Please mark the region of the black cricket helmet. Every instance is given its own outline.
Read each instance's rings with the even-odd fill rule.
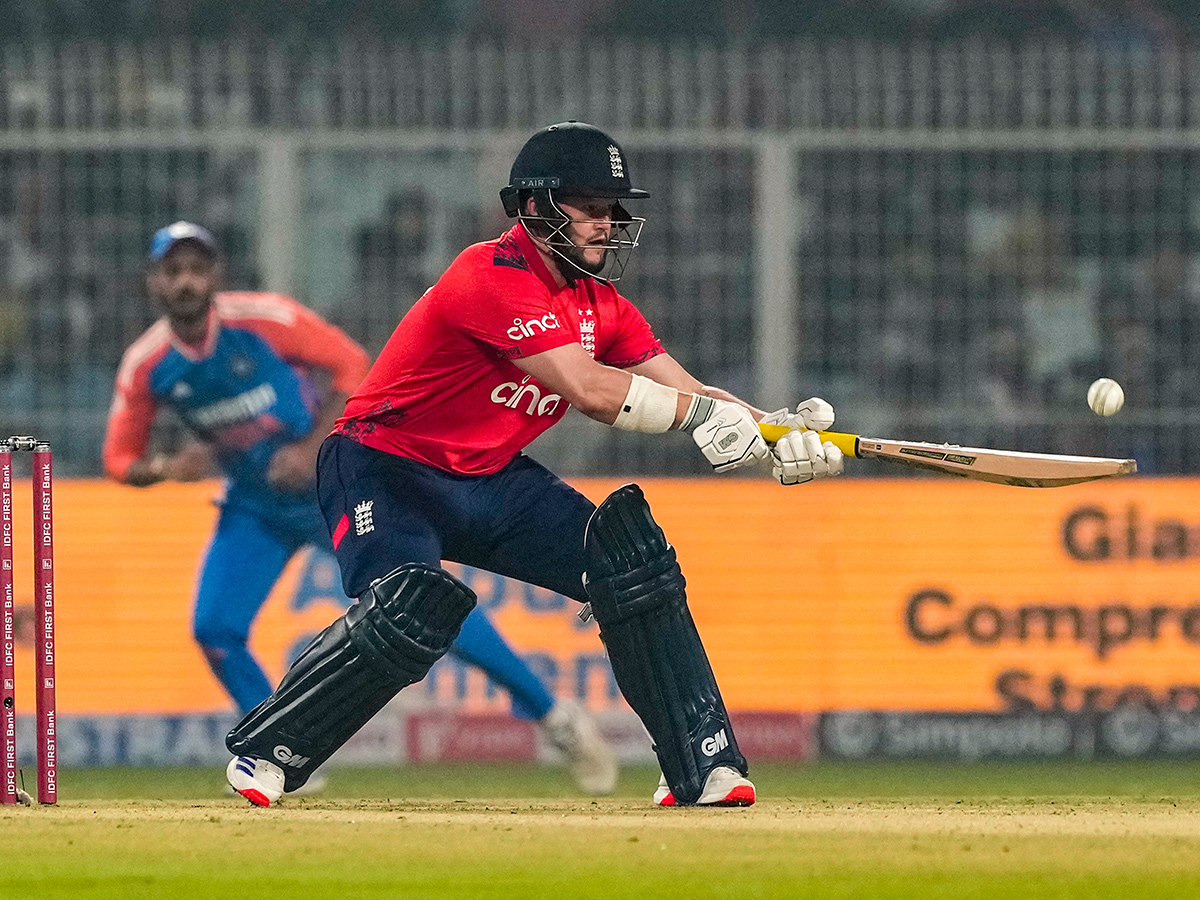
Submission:
[[[557,199],[567,198],[612,199],[613,233],[605,247],[612,262],[607,280],[617,281],[623,272],[629,254],[637,245],[644,218],[632,216],[621,204],[620,200],[649,198],[649,192],[632,186],[627,158],[617,142],[595,126],[574,120],[549,126],[534,134],[520,150],[511,169],[509,184],[500,191],[506,215],[517,218],[559,258],[586,275],[599,274],[583,267],[572,251],[577,249],[565,230],[572,220],[559,206]],[[536,215],[530,215],[525,208],[529,197],[534,198]]]

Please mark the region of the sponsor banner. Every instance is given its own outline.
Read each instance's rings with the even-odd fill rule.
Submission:
[[[642,479],[651,507],[676,549],[688,583],[689,602],[730,710],[787,714],[866,709],[900,712],[1076,713],[1134,706],[1190,712],[1200,705],[1200,479],[1133,478],[1039,491],[943,479],[861,480],[846,478],[786,490],[766,479]],[[231,706],[190,638],[195,576],[214,524],[219,484],[161,485],[143,491],[97,481],[62,481],[55,486],[60,713],[67,715],[173,715],[227,712]],[[449,567],[479,594],[480,606],[558,696],[579,698],[592,712],[625,711],[594,622],[579,622],[575,600],[460,565]],[[257,621],[251,647],[275,680],[309,639],[346,608],[335,565],[327,552],[303,551],[289,565]],[[447,656],[425,682],[404,692],[419,703],[446,705],[475,715],[508,713],[510,697],[476,670]],[[18,711],[32,710],[32,596],[28,482],[16,483]],[[575,482],[593,500],[603,499],[620,479]]]
[[[224,743],[225,736],[238,719],[232,714],[185,714],[173,715],[60,716],[55,725],[59,768],[119,766],[154,766],[167,765],[223,767],[230,757]],[[18,760],[21,766],[36,767],[34,716],[18,716]]]
[[[471,714],[458,711],[408,707],[395,701],[370,720],[329,760],[331,765],[389,765],[457,761],[536,761],[549,764],[562,764],[562,755],[548,743],[533,722],[500,713]],[[224,739],[238,719],[233,713],[165,715],[76,715],[60,717],[57,730],[59,762],[61,768],[120,766],[214,766],[222,769],[229,758]],[[648,737],[632,710],[617,710],[598,714],[596,723],[622,765],[649,764],[655,759]],[[18,721],[18,765],[35,767],[34,716],[19,716]]]
[[[59,714],[98,715],[180,714],[229,711],[232,707],[191,638],[191,614],[198,571],[216,520],[220,484],[210,482],[188,485],[166,484],[140,490],[100,481],[63,479],[55,484],[58,663],[57,678]],[[578,603],[559,594],[451,563],[447,568],[477,591],[480,604],[555,695],[577,697],[594,711],[625,709],[594,624],[577,619]],[[255,622],[250,647],[275,682],[307,643],[348,607],[332,553],[308,548],[292,559]],[[17,709],[31,711],[34,631],[30,531],[23,514],[32,503],[28,481],[15,483],[16,627]],[[450,703],[473,713],[507,713],[512,709],[509,695],[474,668],[449,655],[439,662],[425,681],[403,692],[415,703]]]
[[[535,725],[530,721],[500,714],[472,714],[433,711],[410,715],[407,720],[407,757],[414,762],[455,761],[531,761],[536,758],[538,742]]]
[[[888,759],[941,758],[965,761],[1017,759],[1122,759],[1193,758],[1200,754],[1200,712],[1159,711],[1143,705],[1128,705],[1102,712],[1053,713],[1033,712],[987,713],[974,714],[931,712],[922,713],[856,712],[827,713],[820,717],[819,731],[820,753],[824,759]]]
[[[1021,758],[1059,758],[1077,755],[1091,755],[1094,743],[1090,736],[1083,740],[1077,732],[1078,721],[1071,716],[1039,713],[986,714],[847,712],[822,715],[820,725],[821,754],[825,757],[848,759],[884,758],[893,759],[936,757],[966,760]]]
[[[1200,705],[1200,479],[1131,478],[1045,490],[1032,490],[930,477],[900,481],[837,480],[788,490],[757,482],[649,482],[645,493],[677,552],[688,581],[691,604],[730,709],[793,711],[855,710],[1055,713],[1100,712],[1131,704],[1190,712]]]
[[[818,755],[817,726],[820,717],[811,714],[797,713],[777,713],[733,712],[730,716],[739,748],[748,759],[755,762],[788,761],[802,761]]]
[[[816,756],[841,760],[938,758],[965,761],[1019,759],[1126,759],[1193,758],[1200,755],[1200,713],[1161,711],[1133,705],[1101,713],[902,713],[871,711],[829,713],[819,716],[740,713],[733,717],[740,748],[751,762],[802,762]],[[453,761],[534,761],[561,765],[562,759],[531,722],[497,714],[474,714],[443,710],[409,710],[391,705],[368,723],[330,760],[330,765],[391,765]],[[62,768],[171,765],[223,767],[229,758],[223,740],[237,718],[229,713],[163,716],[63,716],[58,723],[59,764]],[[622,765],[654,763],[649,741],[637,718],[629,711],[600,714],[598,724]],[[31,769],[35,764],[32,715],[19,718],[18,763]]]

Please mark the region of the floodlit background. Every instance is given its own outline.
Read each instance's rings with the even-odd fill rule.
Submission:
[[[213,228],[229,254],[231,286],[292,292],[377,351],[401,316],[463,246],[506,228],[497,195],[517,148],[538,127],[572,117],[608,129],[628,150],[649,222],[622,290],[642,306],[671,351],[698,375],[772,409],[816,393],[835,403],[841,428],[861,433],[1055,451],[1136,456],[1143,473],[1193,473],[1198,465],[1200,101],[1196,50],[1200,13],[1186,0],[1006,2],[975,0],[755,0],[564,2],[482,0],[313,2],[6,0],[0,8],[0,432],[37,434],[53,441],[59,474],[95,475],[112,378],[122,350],[154,317],[140,286],[148,235],[183,216]],[[610,431],[573,415],[535,448],[565,474],[699,474],[704,463],[686,444]],[[1117,420],[1101,423],[1085,409],[1085,386],[1102,373],[1122,381],[1129,402]]]
[[[790,759],[828,756],[1194,756],[1200,752],[1200,610],[1193,585],[1200,544],[1200,60],[1200,7],[1188,0],[590,0],[360,0],[353,2],[0,0],[0,435],[29,433],[52,441],[58,475],[62,762],[220,762],[231,712],[189,636],[193,576],[211,526],[216,483],[139,491],[100,481],[100,444],[120,354],[156,316],[141,288],[152,231],[183,217],[210,227],[226,249],[231,287],[292,293],[378,352],[399,319],[464,246],[508,228],[497,194],[523,141],[548,123],[577,118],[608,130],[626,149],[648,223],[621,288],[646,314],[671,352],[699,377],[772,410],[816,394],[834,403],[840,429],[868,435],[1138,459],[1141,477],[1047,492],[905,477],[906,470],[863,460],[834,482],[783,491],[763,472],[714,479],[686,435],[644,436],[604,428],[574,412],[535,444],[532,452],[599,500],[621,480],[639,479],[678,550],[711,659],[738,720],[746,751]],[[610,719],[626,758],[647,761],[650,747],[612,684],[598,639],[561,597],[467,571],[494,619],[550,684]],[[327,555],[299,557],[263,613],[254,643],[272,676],[342,607]],[[435,748],[435,758],[474,753],[509,708],[495,688],[445,662],[425,684],[401,695],[419,707],[494,715]],[[357,759],[421,758],[428,735],[452,734],[439,712],[359,744]],[[1128,399],[1119,416],[1100,420],[1085,405],[1086,386],[1100,375],[1119,379]],[[27,586],[18,578],[19,623],[33,621]],[[517,755],[533,753],[528,731],[512,733]],[[19,630],[20,663],[32,657],[32,640]]]
[[[0,896],[102,900],[173,897],[721,898],[1176,898],[1200,896],[1200,108],[1200,1],[1164,0],[0,0],[0,433],[48,437],[55,449],[59,807],[0,809],[5,861]],[[462,247],[506,229],[498,196],[517,148],[540,127],[570,118],[597,124],[624,145],[649,221],[621,289],[645,311],[662,340],[697,375],[772,410],[818,393],[836,406],[840,429],[870,435],[1136,458],[1142,475],[1042,492],[909,473],[871,460],[849,461],[845,477],[784,490],[765,471],[713,477],[686,435],[642,436],[604,428],[572,412],[532,449],[594,501],[636,477],[679,555],[695,617],[760,796],[754,809],[679,814],[649,806],[659,774],[647,734],[619,695],[593,622],[581,622],[568,598],[473,569],[451,567],[553,693],[585,704],[622,762],[614,797],[583,798],[534,724],[513,717],[505,692],[448,655],[338,751],[325,795],[261,811],[224,792],[225,736],[237,717],[189,634],[195,573],[216,516],[217,481],[135,490],[101,478],[100,447],[117,362],[155,316],[141,288],[150,234],[181,217],[207,224],[225,247],[232,287],[289,292],[347,329],[373,352]],[[272,678],[345,606],[331,555],[311,548],[294,559],[258,619],[251,644]],[[28,453],[19,455],[15,503],[18,759],[32,790],[34,605],[30,581]],[[1124,384],[1126,408],[1103,421],[1085,407],[1086,385],[1103,374]]]

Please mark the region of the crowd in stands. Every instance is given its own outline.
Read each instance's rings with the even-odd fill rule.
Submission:
[[[1132,45],[1186,40],[1200,33],[1200,6],[1191,0],[838,0],[496,0],[241,0],[174,0],[170,4],[147,0],[0,0],[0,41],[84,39],[155,40],[169,37],[204,40],[243,36],[310,41],[356,35],[392,41],[465,35],[536,41],[605,38],[650,40],[689,39],[724,42],[787,39],[956,40],[971,37],[1016,40],[1039,36],[1091,39],[1103,44]]]
[[[1102,373],[1123,382],[1131,411],[1139,410],[1164,429],[1137,453],[1145,471],[1200,472],[1200,444],[1186,430],[1200,399],[1200,185],[1195,152],[1158,154],[1052,153],[1012,156],[892,153],[875,176],[835,152],[801,189],[810,228],[799,244],[803,338],[814,367],[803,375],[835,378],[919,426],[931,410],[965,408],[1000,426],[1072,418],[1083,409],[1078,400],[1090,379]],[[1200,3],[1186,0],[696,0],[277,0],[177,0],[169,5],[146,0],[0,0],[0,50],[6,42],[225,40],[258,37],[309,43],[363,36],[388,41],[439,41],[457,35],[502,39],[523,45],[608,38],[751,43],[760,40],[1068,40],[1126,49],[1200,40]],[[226,251],[233,286],[257,288],[246,201],[256,196],[244,155],[166,151],[158,156],[59,153],[39,161],[20,152],[0,153],[0,407],[8,433],[51,428],[67,473],[97,472],[99,440],[119,353],[155,316],[139,286],[148,228],[201,209]],[[374,352],[402,313],[446,264],[445,248],[495,234],[498,226],[483,209],[456,210],[439,244],[432,239],[436,217],[425,195],[400,192],[354,223],[346,240],[345,291],[322,309]],[[641,277],[641,295],[668,329],[713,316],[726,341],[679,340],[742,359],[729,345],[752,334],[749,276],[728,265],[730,256],[750,257],[721,234],[709,269],[697,265],[694,244],[658,235],[662,280],[678,287],[689,274],[696,282],[672,294],[650,274]],[[730,222],[745,214],[742,189],[713,202]],[[703,241],[713,212],[702,203],[689,212]],[[892,231],[882,247],[872,245],[886,211]],[[712,379],[737,382],[737,373],[713,372]],[[726,363],[694,359],[701,372]],[[1040,177],[1055,166],[1063,177]]]

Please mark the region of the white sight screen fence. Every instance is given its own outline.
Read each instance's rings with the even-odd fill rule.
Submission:
[[[63,474],[95,474],[113,375],[122,350],[155,317],[141,290],[147,241],[155,228],[181,217],[212,227],[227,251],[231,286],[294,292],[377,352],[402,314],[464,245],[507,227],[496,194],[523,139],[547,123],[573,117],[606,127],[627,148],[635,181],[653,193],[638,209],[650,219],[621,289],[642,307],[673,354],[700,377],[773,409],[817,392],[836,405],[840,427],[863,433],[1051,451],[1135,455],[1145,472],[1199,471],[1200,315],[1200,60],[1194,52],[1093,51],[1064,47],[803,45],[721,50],[692,46],[525,49],[487,44],[417,47],[254,48],[232,45],[7,47],[0,50],[0,432],[34,432],[53,440]],[[567,474],[692,473],[704,467],[686,437],[655,438],[612,432],[573,414],[535,446],[535,453]],[[1101,374],[1116,377],[1126,388],[1127,410],[1103,422],[1084,407],[1086,385]]]

